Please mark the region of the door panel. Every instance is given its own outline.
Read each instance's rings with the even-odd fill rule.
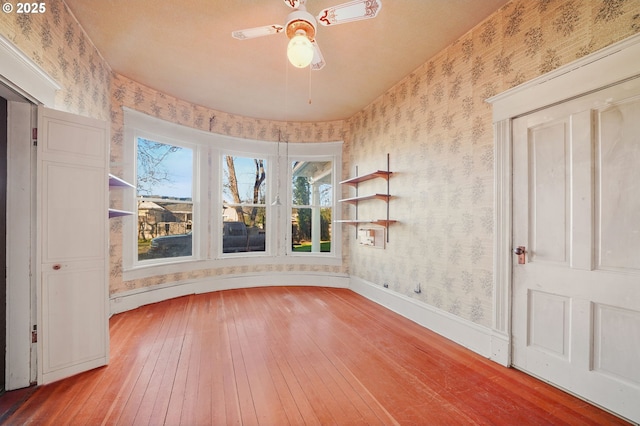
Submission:
[[[518,264],[516,255],[513,260],[513,365],[635,421],[640,421],[640,259],[640,102],[640,81],[632,81],[516,119],[513,123],[513,247],[527,246],[526,264]]]
[[[567,164],[568,160],[566,155],[568,126],[565,121],[544,124],[530,129],[530,151],[529,159],[530,181],[532,185],[530,194],[531,246],[531,254],[540,262],[566,263],[567,223],[566,219],[567,211]]]
[[[109,341],[108,328],[107,238],[108,218],[108,174],[107,170],[108,148],[108,134],[105,122],[51,110],[39,107],[38,124],[38,161],[37,178],[38,218],[38,274],[40,278],[39,295],[38,383],[43,384],[103,365],[108,362]]]
[[[640,99],[635,98],[613,104],[605,110],[599,113],[600,136],[597,140],[596,150],[598,154],[596,182],[597,200],[599,242],[598,247],[598,269],[629,270],[640,271],[640,232],[638,228],[640,205],[640,137]]]
[[[102,231],[105,224],[103,212],[99,210],[104,204],[104,193],[93,189],[103,187],[105,179],[103,168],[72,165],[68,163],[47,162],[42,171],[43,183],[42,200],[45,207],[51,219],[43,222],[43,234],[42,259],[43,263],[51,263],[70,258],[77,262],[82,261],[96,261],[101,264],[104,259],[106,241]],[[88,239],[87,232],[92,233]]]
[[[528,296],[529,304],[529,310],[531,314],[528,333],[528,343],[529,345],[547,353],[561,358],[568,359],[569,355],[569,340],[567,337],[569,333],[570,311],[570,299],[559,295],[532,290]]]
[[[89,125],[83,125],[72,120],[57,120],[49,123],[46,133],[46,138],[42,147],[42,151],[50,155],[72,156],[87,161],[93,161],[98,167],[104,160],[104,147],[99,143],[87,143],[88,141],[97,140],[104,136],[103,129],[97,129]]]
[[[640,352],[640,330],[640,312],[600,304],[596,304],[594,314],[595,318],[594,343],[594,368],[599,374],[610,375],[615,379],[619,379],[630,382],[636,386],[640,386],[640,364],[637,359]],[[624,327],[624,334],[618,331]],[[635,335],[637,338],[628,338]]]
[[[104,300],[87,282],[100,282],[104,280],[103,271],[97,268],[90,267],[85,269],[79,268],[73,271],[44,271],[43,277],[47,284],[43,289],[42,299],[47,311],[42,313],[48,320],[42,324],[43,334],[49,337],[45,356],[43,357],[44,371],[54,371],[87,363],[103,358],[105,337],[104,324],[105,313],[103,309],[96,308],[104,304]],[[88,330],[94,330],[91,334]]]

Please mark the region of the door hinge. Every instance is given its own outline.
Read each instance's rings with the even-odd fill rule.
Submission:
[[[32,128],[32,134],[33,146],[37,146],[37,128]]]
[[[33,328],[31,338],[32,343],[37,343],[38,340],[37,339],[38,336],[37,331],[37,325],[34,325]]]

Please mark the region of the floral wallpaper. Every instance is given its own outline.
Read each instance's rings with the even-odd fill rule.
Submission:
[[[343,176],[386,168],[386,153],[392,166],[390,216],[399,221],[389,228],[389,241],[384,250],[359,246],[354,227],[345,225],[343,236],[344,256],[342,266],[274,265],[223,267],[126,281],[122,279],[122,219],[110,219],[110,290],[112,294],[150,286],[230,274],[278,271],[348,273],[379,285],[387,284],[389,289],[478,324],[491,327],[492,310],[494,214],[493,210],[494,156],[491,108],[485,99],[627,37],[640,31],[640,0],[513,0],[433,58],[425,58],[425,63],[349,120],[324,123],[284,123],[249,118],[201,107],[167,95],[111,71],[62,0],[47,0],[47,14],[0,14],[0,33],[62,85],[53,108],[111,121],[111,171],[119,175],[127,159],[123,158],[123,106],[169,121],[207,131],[251,139],[275,141],[281,129],[293,142],[345,140]],[[359,217],[381,218],[386,214],[384,202],[374,201],[360,204]],[[384,181],[370,181],[360,191],[379,192]],[[354,216],[354,206],[344,205],[343,217]],[[115,208],[121,201],[115,193],[110,201]],[[343,196],[353,196],[353,189],[344,187]],[[422,292],[413,292],[419,283]]]
[[[123,151],[124,116],[122,107],[127,107],[161,119],[197,129],[240,138],[277,142],[280,133],[291,142],[330,142],[345,139],[345,121],[302,123],[289,123],[254,119],[205,108],[156,91],[120,75],[114,74],[112,82],[111,117],[112,127],[111,160],[113,165],[128,164],[131,160],[124,158]],[[281,272],[310,272],[347,273],[347,256],[343,257],[342,266],[322,266],[302,264],[282,264],[250,265],[250,258],[247,265],[214,268],[166,275],[160,275],[137,280],[123,281],[122,274],[122,219],[111,219],[110,242],[110,253],[111,269],[110,290],[112,294],[146,287],[190,280],[196,280],[233,274]],[[112,165],[112,173],[121,174],[119,168]],[[112,202],[117,206],[119,200],[112,198]]]
[[[39,14],[0,13],[0,33],[17,47],[64,88],[58,92],[53,108],[64,111],[100,119],[109,119],[111,69],[98,52],[70,12],[62,0],[46,0],[47,12]],[[6,4],[5,0],[0,0],[0,4]]]
[[[123,105],[161,119],[198,129],[231,136],[277,142],[280,131],[290,142],[324,142],[345,140],[345,121],[302,123],[290,123],[253,119],[210,109],[163,94],[113,72],[95,48],[62,0],[47,0],[47,12],[43,14],[32,14],[0,13],[0,33],[10,41],[62,86],[58,94],[53,108],[77,114],[111,121],[111,172],[117,175],[122,174],[122,165],[129,161],[123,157]],[[110,294],[144,287],[222,275],[273,271],[347,273],[348,254],[343,257],[342,266],[290,265],[244,265],[236,267],[225,267],[164,275],[124,282],[122,278],[122,218],[110,219]],[[122,205],[122,192],[112,191],[110,204],[113,208]]]
[[[516,0],[509,3],[405,78],[350,120],[348,134],[350,173],[364,173],[386,167],[386,154],[390,153],[391,189],[390,217],[399,221],[389,228],[389,242],[384,251],[358,246],[354,231],[350,232],[350,274],[380,285],[387,284],[390,289],[478,324],[492,326],[494,217],[493,207],[494,159],[492,111],[485,99],[604,47],[640,31],[640,0]],[[381,204],[361,204],[358,211],[359,218],[376,218],[387,213]],[[380,190],[380,182],[372,183],[369,190],[362,187],[363,194]],[[353,195],[353,191],[345,190],[344,196]],[[422,292],[414,292],[418,284]]]

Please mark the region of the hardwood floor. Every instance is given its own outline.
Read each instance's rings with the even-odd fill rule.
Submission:
[[[347,289],[280,287],[224,291],[184,297],[143,307],[111,318],[111,365],[39,388],[6,420],[6,424],[135,425],[230,425],[375,424],[384,425],[411,424],[446,425],[474,424],[513,425],[586,425],[625,424],[622,420],[518,371],[499,366],[367,300]]]

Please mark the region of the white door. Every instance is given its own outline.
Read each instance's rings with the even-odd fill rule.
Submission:
[[[38,325],[38,383],[43,384],[107,364],[109,351],[107,266],[108,186],[107,158],[108,152],[108,130],[105,122],[51,110],[40,107],[38,115],[37,207],[37,266],[40,279]]]
[[[521,117],[513,121],[513,247],[525,246],[525,264],[518,264],[518,256],[513,255],[513,365],[636,422],[640,422],[640,78],[611,88]]]

